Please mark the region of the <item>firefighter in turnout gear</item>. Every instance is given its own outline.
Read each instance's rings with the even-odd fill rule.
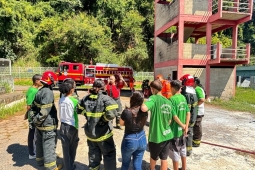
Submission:
[[[84,127],[85,133],[87,137],[87,142],[89,149],[89,154],[88,152],[89,160],[89,169],[94,170],[99,170],[101,161],[103,155],[104,167],[105,170],[116,170],[116,152],[115,145],[113,139],[112,127],[113,128],[111,121],[117,116],[118,105],[115,100],[108,96],[104,91],[105,84],[101,79],[97,79],[93,84],[93,88],[89,90],[89,95],[85,96],[79,103],[78,108],[78,113],[82,114],[86,117],[87,121]]]
[[[56,155],[55,150],[56,146],[57,124],[58,126],[57,110],[54,103],[54,99],[53,88],[57,79],[55,73],[51,71],[44,72],[40,81],[44,85],[39,90],[36,95],[34,101],[32,105],[32,111],[29,113],[33,124],[35,125],[37,138],[36,145],[36,161],[39,166],[44,166],[46,170],[56,170],[61,169],[62,165],[57,166],[56,161]]]
[[[187,156],[190,156],[192,152],[192,148],[193,132],[193,128],[196,121],[198,110],[197,104],[198,102],[197,96],[194,87],[194,77],[189,75],[190,74],[187,74],[183,76],[179,79],[182,81],[183,88],[182,86],[181,94],[185,96],[186,100],[190,110],[190,122],[188,128],[188,135],[186,139],[186,142]]]

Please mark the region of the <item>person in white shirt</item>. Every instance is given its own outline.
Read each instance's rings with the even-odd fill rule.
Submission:
[[[72,81],[64,82],[64,83],[60,85],[59,90],[64,95],[60,98],[59,103],[59,117],[61,122],[60,131],[61,140],[63,152],[64,165],[64,169],[68,170],[72,170],[76,168],[74,164],[75,157],[79,139],[78,134],[78,116],[76,110],[77,104],[78,106],[78,102],[77,98],[72,95],[74,93],[75,87],[76,85],[74,80]]]

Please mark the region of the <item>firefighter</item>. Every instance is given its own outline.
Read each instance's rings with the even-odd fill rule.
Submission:
[[[119,75],[121,74],[117,75],[118,80],[116,82],[116,79],[114,75],[110,76],[109,80],[108,78],[108,83],[104,90],[106,90],[108,95],[114,99],[118,105],[118,109],[117,110],[118,114],[116,118],[116,128],[118,129],[122,129],[119,122],[120,122],[120,116],[122,112],[122,106],[120,98],[120,91],[123,86],[127,86],[127,84],[121,75]]]
[[[32,121],[36,128],[36,134],[37,138],[36,145],[36,161],[39,166],[44,166],[46,170],[56,170],[61,169],[62,165],[56,166],[56,155],[55,150],[56,146],[57,124],[58,126],[57,110],[54,103],[54,95],[52,90],[55,85],[55,81],[58,79],[54,72],[50,71],[44,72],[40,81],[44,85],[39,90],[36,95],[34,101],[32,105],[32,111],[29,113]]]
[[[160,74],[156,76],[156,79],[160,80],[162,84],[162,90],[161,91],[162,95],[168,99],[172,96],[171,87],[170,82],[168,80],[164,80],[163,76]]]
[[[85,133],[87,137],[87,142],[89,149],[89,154],[88,152],[89,160],[89,169],[94,170],[99,170],[101,161],[103,155],[104,161],[104,170],[116,170],[116,152],[115,145],[113,140],[112,125],[111,121],[117,116],[117,111],[118,105],[115,100],[108,96],[104,91],[105,84],[101,79],[97,79],[93,84],[93,88],[89,90],[90,94],[86,96],[79,102],[78,109],[78,113],[85,115],[87,121],[84,127]]]
[[[186,142],[187,156],[190,156],[192,152],[192,145],[193,133],[193,129],[197,116],[198,111],[197,104],[198,101],[194,87],[194,77],[189,75],[190,74],[185,74],[185,75],[180,78],[180,79],[182,82],[183,88],[182,86],[181,94],[185,96],[186,100],[190,110],[190,122],[188,128],[188,134]]]

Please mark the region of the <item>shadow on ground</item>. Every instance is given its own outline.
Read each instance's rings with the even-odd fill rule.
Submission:
[[[44,170],[44,167],[41,167],[37,166],[35,159],[32,160],[28,159],[28,150],[27,146],[23,145],[18,144],[20,143],[17,143],[9,145],[6,151],[10,154],[12,154],[12,158],[13,162],[15,162],[12,166],[20,167],[20,168],[26,165],[29,165],[38,170]],[[75,162],[76,168],[76,170],[87,170],[89,169],[88,166],[84,164],[79,162]],[[57,160],[57,164],[63,164],[63,160],[62,158],[58,158]]]
[[[36,165],[36,163],[35,159],[32,160],[28,159],[28,150],[27,146],[23,145],[20,145],[19,143],[16,143],[9,145],[6,151],[10,154],[12,154],[12,159],[15,163],[14,162],[13,166],[21,167],[25,165],[30,165],[36,169],[38,169],[41,170],[42,168],[40,169],[40,167]]]

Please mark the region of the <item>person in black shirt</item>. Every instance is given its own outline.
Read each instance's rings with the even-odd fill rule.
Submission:
[[[133,169],[136,170],[141,169],[143,156],[146,149],[147,144],[146,137],[144,129],[143,129],[146,122],[148,116],[148,112],[142,112],[141,109],[141,105],[143,104],[144,98],[143,94],[139,91],[135,91],[131,97],[130,100],[130,108],[128,108],[124,109],[121,115],[120,124],[121,126],[125,126],[125,133],[122,142],[121,146],[122,160],[122,165],[121,170],[128,170],[131,159],[132,156],[133,158]]]

